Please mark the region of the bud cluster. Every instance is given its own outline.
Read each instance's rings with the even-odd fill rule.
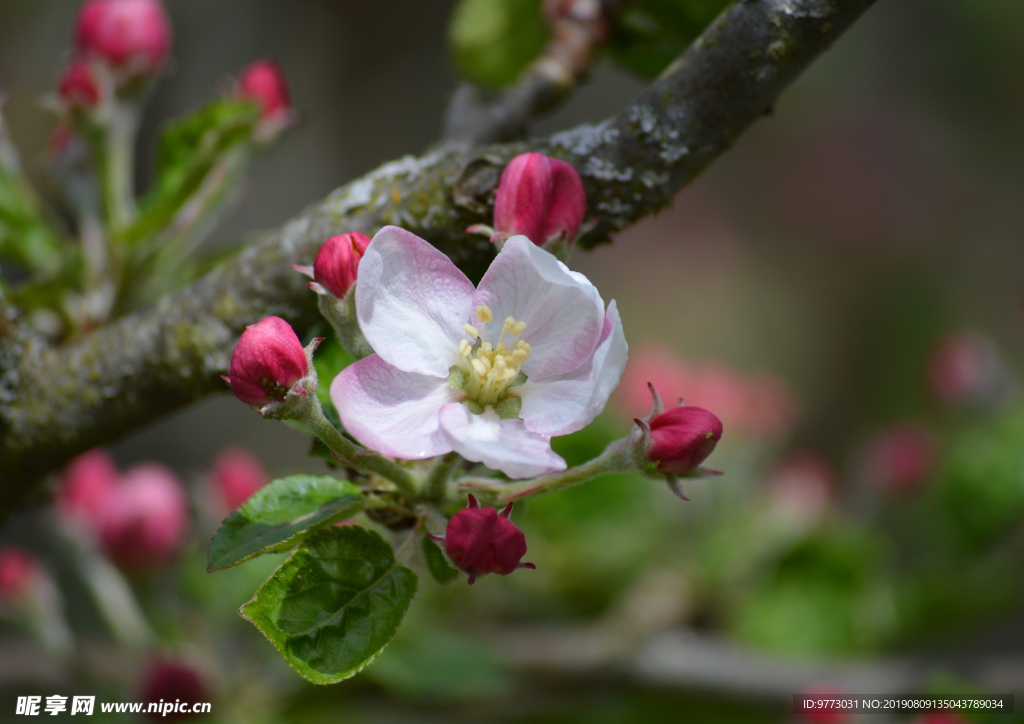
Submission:
[[[65,470],[56,501],[57,511],[64,524],[72,531],[96,540],[109,558],[124,569],[137,570],[163,565],[171,561],[185,542],[188,529],[188,502],[181,484],[172,471],[157,463],[142,463],[121,474],[107,453],[95,448],[73,460]]]

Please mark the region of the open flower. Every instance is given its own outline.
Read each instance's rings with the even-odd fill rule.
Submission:
[[[367,446],[395,458],[423,459],[453,451],[518,479],[566,468],[565,461],[551,450],[550,438],[583,429],[602,411],[626,364],[627,346],[614,300],[607,309],[593,284],[521,235],[508,240],[477,287],[442,253],[410,232],[390,226],[379,231],[363,254],[355,296],[359,326],[375,353],[345,368],[334,380],[329,391],[347,431]]]

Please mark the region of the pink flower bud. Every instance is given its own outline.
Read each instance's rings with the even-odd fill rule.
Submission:
[[[11,546],[0,549],[0,603],[9,606],[14,606],[29,595],[33,579],[40,571],[39,565],[33,556],[20,548]]]
[[[558,237],[571,244],[575,240],[586,212],[586,198],[580,176],[569,163],[532,152],[515,157],[505,169],[501,177],[495,203],[494,228],[496,238],[506,238],[521,234],[526,236],[538,246]]]
[[[171,25],[162,4],[157,0],[89,0],[79,12],[75,33],[76,48],[87,56],[98,56],[115,68],[127,66],[132,70],[145,74],[153,73],[161,67],[168,58],[171,41]]]
[[[713,414],[701,408],[681,405],[657,415],[649,422],[651,443],[646,455],[647,461],[659,463],[658,472],[683,475],[698,467],[712,452],[721,438],[723,430],[722,422]]]
[[[235,510],[257,491],[269,482],[269,476],[259,459],[243,448],[228,448],[219,455],[212,467],[212,480],[214,488],[228,510]]]
[[[142,683],[141,694],[143,703],[175,702],[179,701],[191,704],[210,701],[210,692],[199,673],[193,667],[163,659],[156,659],[151,663]],[[195,718],[190,711],[149,714],[152,719],[161,721],[190,720]]]
[[[230,384],[235,395],[247,405],[261,406],[271,402],[284,400],[286,395],[308,372],[308,363],[305,351],[291,326],[281,318],[275,316],[266,318],[255,324],[247,327],[233,353],[230,368]]]
[[[349,233],[333,236],[326,241],[316,256],[313,267],[314,280],[327,289],[337,298],[342,299],[356,281],[359,263],[371,239],[357,230]]]
[[[499,513],[493,508],[480,508],[474,495],[469,495],[468,507],[455,514],[448,523],[444,544],[447,555],[458,567],[469,574],[469,584],[474,584],[476,576],[492,573],[508,575],[518,568],[536,568],[532,563],[519,563],[527,549],[524,533],[509,520],[512,508],[511,503]]]
[[[109,498],[101,519],[100,535],[105,552],[120,567],[131,570],[143,569],[168,563],[183,544],[187,532],[188,518],[188,503],[182,487],[174,473],[159,464],[146,463],[129,470]]]
[[[900,492],[909,492],[918,489],[932,471],[937,454],[935,441],[930,431],[916,424],[904,424],[892,428],[878,436],[870,445],[866,455],[865,472],[868,482],[880,488]]]
[[[56,507],[62,519],[76,525],[81,525],[95,532],[99,530],[99,522],[107,502],[117,483],[120,476],[113,460],[107,452],[101,448],[95,448],[73,459],[64,471],[62,483],[56,495]]]
[[[65,71],[59,83],[58,92],[62,99],[69,107],[82,108],[92,108],[99,104],[101,93],[88,62],[81,60],[75,60]]]
[[[261,108],[261,117],[266,118],[290,109],[291,105],[290,96],[286,79],[279,65],[273,59],[265,59],[252,63],[243,70],[236,85],[236,97],[255,100]]]

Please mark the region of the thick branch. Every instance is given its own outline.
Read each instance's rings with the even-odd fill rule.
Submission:
[[[760,116],[769,112],[782,90],[865,11],[875,0],[740,0],[725,11],[707,31],[628,108],[598,126],[585,126],[532,142],[459,150],[441,150],[392,162],[341,188],[214,271],[155,306],[99,329],[82,341],[52,350],[30,340],[0,340],[0,476],[0,510],[29,498],[37,479],[91,446],[106,443],[224,387],[218,375],[227,369],[231,351],[244,326],[274,313],[303,329],[316,318],[315,298],[290,264],[310,264],[321,243],[332,234],[357,229],[371,234],[385,224],[398,224],[433,242],[472,277],[479,277],[494,253],[486,239],[463,232],[469,224],[490,221],[490,206],[500,173],[507,160],[526,150],[537,150],[569,160],[582,174],[592,212],[601,221],[582,244],[589,247],[663,206]]]

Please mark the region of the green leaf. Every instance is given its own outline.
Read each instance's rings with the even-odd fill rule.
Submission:
[[[455,62],[461,72],[478,84],[490,87],[499,87],[513,83],[528,63],[536,57],[543,48],[548,32],[541,13],[541,2],[537,0],[461,0],[454,10],[449,28],[449,40]]]
[[[615,20],[613,37],[611,43],[611,53],[615,61],[643,77],[653,78],[659,75],[704,29],[728,4],[728,0],[636,0],[625,8]]]
[[[228,164],[232,173],[237,174],[245,163],[234,158],[235,154],[248,146],[259,115],[259,108],[254,102],[235,99],[219,99],[199,110],[168,125],[163,132],[158,153],[156,179],[153,188],[140,203],[140,215],[132,225],[121,234],[120,240],[129,244],[135,244],[166,229],[177,213],[199,190],[210,173],[222,162]],[[217,201],[222,203],[225,199],[218,197]]]
[[[285,551],[316,530],[350,517],[363,509],[364,499],[358,488],[346,481],[323,475],[293,475],[270,483],[258,491],[238,509],[226,518],[214,536],[208,551],[208,572],[235,565],[258,555]]]
[[[423,540],[423,552],[429,571],[434,579],[441,584],[445,584],[459,576],[459,570],[451,565],[439,546],[435,543],[426,535]]]
[[[45,221],[35,194],[27,180],[14,170],[0,163],[0,259],[13,261],[23,265],[34,272],[53,272],[60,264],[63,253],[63,246],[59,238]],[[0,129],[4,122],[0,118]]]
[[[378,533],[354,526],[322,530],[308,538],[240,610],[241,615],[258,627],[297,672],[312,683],[327,684],[350,678],[374,660],[395,635],[417,591],[418,578],[412,570],[396,561],[392,548]]]

